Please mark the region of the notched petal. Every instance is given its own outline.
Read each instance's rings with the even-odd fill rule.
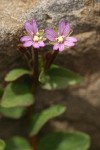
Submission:
[[[66,40],[73,42],[77,42],[78,41],[77,38],[73,37],[67,37]]]
[[[63,34],[65,27],[65,21],[63,20],[62,19],[59,23],[58,28],[59,34],[62,35],[63,35]]]
[[[33,42],[31,41],[26,41],[23,45],[24,47],[28,47],[32,46]]]
[[[63,51],[64,49],[64,42],[63,44],[59,44],[59,51]]]
[[[40,47],[44,47],[45,45],[46,44],[42,41],[41,41],[39,42],[38,42]]]
[[[25,28],[27,32],[31,35],[33,35],[33,28],[30,22],[28,21],[26,21],[25,24]]]
[[[40,47],[38,42],[33,42],[33,47],[35,48],[39,48]]]
[[[25,36],[21,37],[20,41],[23,42],[32,40],[31,39],[31,37],[29,36]]]
[[[71,30],[70,23],[66,23],[65,28],[63,32],[63,35],[66,36],[70,33]]]
[[[35,19],[33,19],[32,22],[33,32],[36,34],[38,32],[38,28],[37,23]]]
[[[46,28],[45,31],[45,37],[51,41],[55,41],[57,37],[57,35],[54,30],[50,28]]]
[[[69,47],[71,47],[75,45],[76,44],[71,41],[65,41],[64,44]]]
[[[59,44],[57,42],[55,45],[54,43],[53,50],[58,50],[59,48]]]

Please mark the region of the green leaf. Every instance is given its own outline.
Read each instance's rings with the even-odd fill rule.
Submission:
[[[59,132],[57,133],[52,133],[48,135],[47,135],[41,139],[39,143],[38,150],[88,150],[88,149],[90,146],[90,137],[86,134],[78,132],[69,133],[65,133]]]
[[[48,108],[49,109],[44,110],[40,113],[35,115],[36,116],[33,116],[31,124],[30,136],[32,136],[38,134],[38,133],[45,123],[49,120],[60,115],[65,112],[66,108],[64,106],[60,105],[55,105]]]
[[[1,107],[0,109],[0,113],[4,115],[6,117],[17,119],[22,117],[25,112],[25,109],[27,108],[23,107],[19,107],[5,108]]]
[[[4,93],[1,100],[1,106],[7,108],[11,107],[24,106],[28,106],[32,104],[33,104],[34,100],[33,94],[31,93],[29,88],[28,85],[27,85],[23,83],[14,82],[9,84],[8,85],[5,89]]]
[[[5,142],[4,141],[0,139],[0,150],[4,150],[5,146]]]
[[[27,140],[21,137],[15,136],[17,137],[14,137],[8,141],[6,146],[5,150],[33,150]]]
[[[43,71],[40,73],[39,80],[42,84],[42,88],[49,90],[56,89],[62,89],[68,87],[69,85],[73,85],[79,83],[81,80],[81,78],[78,74],[74,73],[73,72],[68,70],[64,68],[62,68],[56,65],[52,65],[50,69],[45,73]]]
[[[24,75],[29,74],[27,75],[31,75],[31,71],[23,68],[17,68],[19,69],[14,69],[9,72],[5,78],[5,81],[10,82],[8,81],[13,81],[19,78]]]

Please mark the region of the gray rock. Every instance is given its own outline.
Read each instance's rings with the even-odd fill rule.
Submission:
[[[15,48],[16,44],[17,42],[18,44],[19,39],[22,34],[23,23],[27,20],[31,20],[34,17],[38,20],[40,28],[42,27],[46,27],[48,24],[49,23],[54,24],[52,23],[57,23],[59,19],[64,18],[69,21],[70,20],[72,24],[77,24],[77,19],[75,19],[75,12],[77,15],[77,11],[79,12],[82,7],[83,9],[83,1],[81,0],[60,0],[58,1],[54,0],[48,1],[50,0],[42,0],[41,2],[37,0],[32,1],[28,0],[18,0],[17,2],[13,0],[8,1],[6,0],[5,1],[1,0],[0,11],[0,21],[1,19],[0,32],[0,53],[6,53],[6,48],[7,50],[8,55],[12,55],[15,54],[15,51],[11,49]],[[9,48],[9,53],[8,51]],[[6,46],[4,46],[5,44]],[[7,46],[7,48],[5,47]]]

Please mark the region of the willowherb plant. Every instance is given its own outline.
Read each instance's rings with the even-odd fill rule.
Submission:
[[[75,42],[77,42],[77,39],[73,37],[69,37],[72,32],[71,28],[69,23],[65,23],[63,20],[59,22],[58,28],[58,32],[56,33],[53,29],[49,28],[46,28],[45,31],[45,37],[52,42],[53,42],[54,46],[53,45],[53,50],[56,50],[63,51],[65,47],[67,48],[71,47],[75,45]]]
[[[37,24],[35,19],[33,19],[31,23],[29,21],[25,22],[25,28],[28,34],[28,36],[24,36],[19,40],[22,42],[24,42],[23,46],[26,47],[34,46],[32,47],[37,48],[38,48],[46,46],[45,45],[44,40],[45,40],[43,36],[43,34],[40,34],[42,33],[38,31],[38,29]]]
[[[90,144],[90,140],[89,136],[84,133],[78,132],[56,132],[48,134],[39,139],[38,138],[39,132],[46,122],[53,118],[58,116],[65,112],[66,107],[60,104],[53,105],[43,110],[39,113],[34,112],[35,95],[38,94],[38,87],[47,90],[54,90],[63,89],[71,85],[77,84],[81,81],[81,77],[77,74],[65,68],[53,64],[54,61],[57,55],[68,48],[74,46],[77,41],[76,37],[71,37],[72,30],[70,24],[65,22],[64,20],[59,21],[58,30],[57,32],[57,28],[54,30],[48,27],[43,30],[39,30],[35,18],[31,22],[27,21],[25,23],[25,28],[28,34],[22,37],[21,37],[20,41],[23,43],[19,45],[19,50],[25,57],[30,68],[17,68],[12,70],[6,75],[5,80],[8,83],[4,90],[5,91],[1,90],[1,102],[0,111],[2,115],[12,118],[16,119],[20,118],[24,115],[28,122],[30,118],[29,129],[29,134],[26,136],[30,137],[28,141],[22,137],[18,136],[12,137],[5,145],[4,141],[0,140],[0,150],[88,150]],[[53,45],[52,50],[49,50],[49,45]],[[34,143],[33,141],[37,141]],[[38,99],[37,102],[38,104]]]

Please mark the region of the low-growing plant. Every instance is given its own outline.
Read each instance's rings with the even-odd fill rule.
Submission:
[[[18,46],[19,50],[22,54],[27,60],[28,67],[24,68],[16,68],[12,70],[6,75],[5,80],[7,83],[5,88],[0,90],[1,99],[0,106],[0,113],[4,116],[15,119],[18,119],[25,115],[29,125],[28,139],[26,139],[17,135],[6,141],[0,140],[0,150],[88,150],[90,143],[90,138],[87,134],[79,132],[61,132],[63,131],[49,133],[41,138],[42,137],[38,135],[42,127],[50,120],[60,115],[66,111],[66,107],[60,104],[53,104],[48,108],[44,109],[40,112],[36,113],[34,110],[35,97],[38,93],[38,89],[42,88],[46,90],[57,90],[66,88],[73,85],[78,84],[81,80],[81,76],[67,69],[57,65],[53,64],[55,59],[57,55],[66,49],[66,50],[70,47],[74,46],[77,41],[75,37],[70,36],[72,32],[70,24],[62,20],[59,22],[58,29],[56,28],[52,29],[48,27],[44,30],[38,30],[37,24],[35,19],[33,19],[32,22],[26,21],[25,24],[25,28],[27,32],[27,35],[22,37],[20,40],[23,43]],[[50,50],[52,44],[53,46],[53,50]],[[34,145],[34,140],[36,141]],[[38,99],[37,102],[38,104]]]

